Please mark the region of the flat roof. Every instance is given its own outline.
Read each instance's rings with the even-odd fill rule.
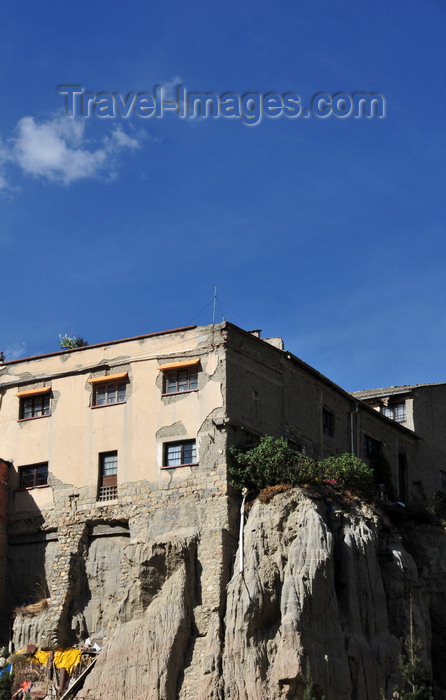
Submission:
[[[351,392],[352,396],[363,399],[366,398],[371,398],[402,394],[408,393],[418,388],[432,387],[437,386],[445,386],[446,382],[439,382],[435,383],[417,384],[409,385],[391,386],[382,388],[363,390]]]
[[[17,359],[8,361],[1,362],[0,366],[6,365],[10,365],[42,358],[54,356],[62,354],[84,351],[93,348],[101,347],[137,340],[173,333],[182,332],[195,329],[197,325],[191,325],[189,326],[160,331],[132,337],[86,345],[81,347],[66,349],[61,349],[57,351]]]

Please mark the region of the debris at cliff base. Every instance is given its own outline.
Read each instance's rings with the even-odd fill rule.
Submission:
[[[44,699],[68,697],[67,692],[92,664],[95,660],[98,652],[94,649],[62,648],[50,650],[40,649],[30,643],[27,648],[19,651],[10,656],[8,661],[12,667],[14,678],[11,690],[13,700],[20,700],[27,697]]]

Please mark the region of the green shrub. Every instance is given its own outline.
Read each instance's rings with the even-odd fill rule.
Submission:
[[[345,453],[337,457],[330,457],[319,463],[325,479],[334,479],[345,488],[365,492],[371,489],[374,480],[373,469],[365,464],[361,459],[350,453]]]
[[[2,673],[0,677],[0,700],[10,700],[11,696],[11,690],[14,677],[12,673],[10,673],[5,669]]]
[[[234,447],[230,449],[233,460],[232,464],[228,468],[231,484],[238,489],[245,487],[255,490],[260,490],[266,487],[285,483],[289,483],[294,486],[315,481],[326,480],[340,486],[357,491],[368,491],[373,483],[373,470],[356,457],[347,453],[337,457],[331,457],[321,462],[317,462],[308,456],[296,452],[289,447],[285,438],[274,438],[270,436],[263,436],[256,447],[243,451]]]
[[[296,485],[304,483],[315,478],[318,472],[317,464],[314,460],[291,449],[284,438],[274,438],[270,436],[264,436],[257,446],[244,452],[236,448],[231,448],[231,454],[233,458],[233,463],[228,469],[232,485],[240,489],[244,487],[251,489],[258,489],[283,483],[289,483]]]

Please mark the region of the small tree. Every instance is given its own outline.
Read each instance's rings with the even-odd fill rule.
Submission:
[[[409,601],[409,634],[403,643],[403,650],[399,658],[399,668],[404,681],[404,688],[395,688],[396,697],[399,700],[433,700],[432,689],[428,665],[422,657],[422,646],[420,641],[414,636],[413,623],[413,601],[412,594],[410,594]]]
[[[310,667],[309,661],[307,661],[306,668],[305,672],[303,676],[303,679],[305,683],[305,687],[303,696],[302,700],[316,700],[314,693],[314,686],[312,677]],[[323,695],[321,700],[325,700],[325,695]]]
[[[309,663],[307,661],[306,670],[304,676],[303,676],[305,684],[305,688],[303,696],[303,700],[315,700],[313,693],[313,682],[311,674],[310,667]]]
[[[0,700],[10,700],[11,696],[11,691],[13,680],[13,673],[10,673],[8,670],[4,669],[0,676]]]
[[[403,653],[400,655],[399,666],[404,682],[404,688],[395,688],[396,696],[399,700],[433,700],[432,689],[427,663],[423,659],[421,654],[422,648],[421,643],[417,640],[410,641],[409,637],[405,640]]]

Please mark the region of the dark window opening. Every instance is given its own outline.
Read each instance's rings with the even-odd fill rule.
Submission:
[[[381,443],[373,438],[365,434],[364,439],[364,454],[366,458],[371,459],[376,457],[381,454]]]
[[[323,409],[322,414],[322,419],[323,433],[329,436],[334,436],[335,417],[334,414],[326,409]]]
[[[48,485],[48,463],[39,463],[41,464],[32,465],[19,468],[19,489],[31,489],[41,486]]]
[[[407,491],[407,462],[406,455],[402,453],[399,453],[398,458],[398,494],[400,502],[406,503]]]

